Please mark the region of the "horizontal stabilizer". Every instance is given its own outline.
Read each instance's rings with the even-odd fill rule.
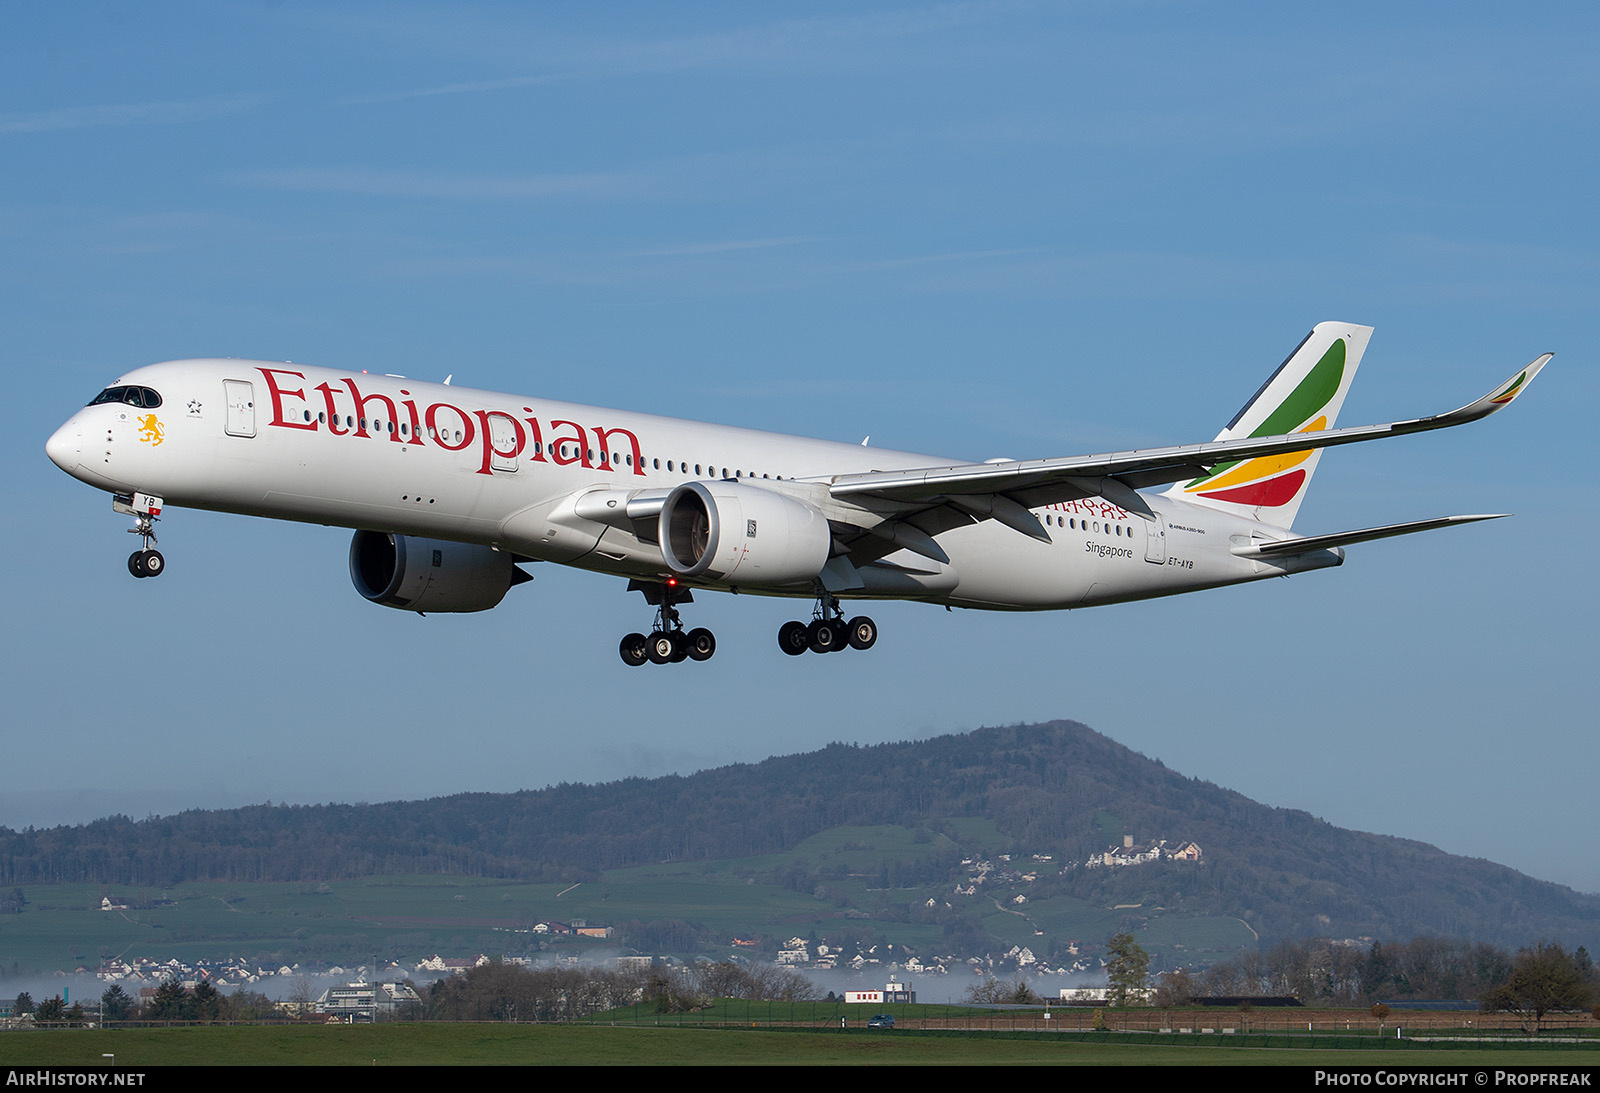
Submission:
[[[1270,541],[1256,541],[1246,545],[1234,545],[1230,553],[1244,557],[1268,557],[1290,555],[1410,534],[1444,527],[1506,517],[1510,514],[1477,514],[1452,516],[1414,521],[1359,530]]]

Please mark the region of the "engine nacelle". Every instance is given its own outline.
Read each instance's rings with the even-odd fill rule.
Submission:
[[[474,612],[496,607],[511,586],[532,578],[515,566],[511,555],[485,546],[363,530],[355,532],[350,549],[350,574],[357,591],[372,602],[399,609],[423,612]]]
[[[749,587],[772,587],[816,578],[831,554],[832,536],[826,517],[813,506],[770,490],[725,480],[686,483],[673,490],[664,501],[658,524],[659,541],[667,566],[684,577],[700,577]]]

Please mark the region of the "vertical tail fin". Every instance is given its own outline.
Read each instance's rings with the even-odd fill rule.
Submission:
[[[1319,431],[1333,427],[1373,328],[1337,322],[1319,323],[1218,436],[1219,440]],[[1193,504],[1231,512],[1288,530],[1307,491],[1321,453],[1320,449],[1218,464],[1205,476],[1172,486],[1165,495]]]

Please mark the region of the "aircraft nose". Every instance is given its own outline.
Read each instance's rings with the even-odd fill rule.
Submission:
[[[75,416],[55,431],[46,444],[47,455],[60,468],[70,474],[75,472],[80,462],[82,428]]]

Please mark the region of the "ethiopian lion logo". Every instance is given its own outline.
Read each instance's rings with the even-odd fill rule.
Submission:
[[[140,429],[138,439],[142,442],[146,442],[158,447],[164,440],[164,429],[154,413],[138,417]]]

